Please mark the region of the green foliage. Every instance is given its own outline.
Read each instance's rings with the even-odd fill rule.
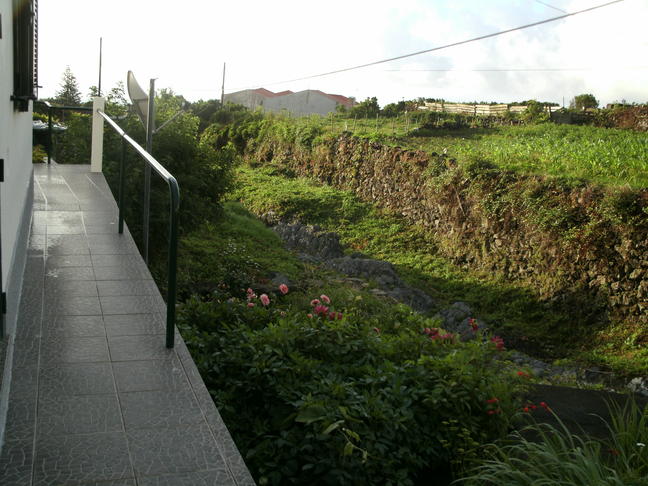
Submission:
[[[442,256],[434,240],[424,228],[409,224],[401,217],[378,210],[349,193],[304,179],[280,177],[272,166],[253,169],[239,168],[240,183],[235,194],[245,207],[258,215],[273,211],[278,217],[288,220],[295,219],[307,224],[317,224],[340,235],[343,243],[352,250],[393,263],[402,277],[435,298],[441,307],[457,301],[467,301],[475,311],[497,329],[517,340],[519,345],[534,353],[551,357],[580,356],[582,350],[598,349],[595,354],[587,353],[587,358],[626,374],[645,374],[648,356],[645,345],[645,326],[636,323],[634,337],[621,329],[630,329],[629,323],[615,328],[613,323],[605,323],[605,302],[588,296],[586,289],[576,288],[548,300],[541,295],[546,281],[534,275],[528,282],[508,282],[491,271],[480,272],[455,265]],[[474,195],[493,218],[497,219],[510,212],[510,208],[535,216],[535,224],[567,237],[584,215],[579,211],[563,211],[551,195],[566,190],[553,180],[528,185],[529,192],[524,194],[487,161],[476,159],[465,168],[474,187]],[[594,340],[596,329],[609,325],[610,333]]]
[[[284,249],[277,235],[236,203],[229,202],[224,204],[224,210],[216,221],[207,222],[183,237],[180,241],[178,267],[178,287],[182,298],[192,294],[207,295],[223,286],[235,289],[246,288],[256,281],[261,280],[273,272],[280,272],[292,279],[297,278],[300,271],[300,265],[297,259]]]
[[[68,65],[63,74],[61,84],[59,89],[56,93],[53,101],[59,104],[67,106],[79,106],[81,103],[81,95],[76,78]]]
[[[538,484],[580,486],[644,486],[648,484],[648,447],[644,444],[648,433],[648,406],[642,411],[633,403],[623,409],[613,406],[612,422],[608,425],[611,437],[610,443],[606,445],[596,440],[573,435],[559,419],[557,427],[546,424],[533,425],[512,436],[509,441],[492,445],[488,450],[488,459],[478,463],[468,475],[455,483],[478,486],[525,486]]]
[[[65,119],[64,123],[66,130],[55,136],[54,147],[54,158],[58,163],[75,164],[87,164],[90,160],[91,145],[92,125],[92,117],[88,114],[69,111],[65,115]]]
[[[529,100],[527,103],[527,107],[525,111],[522,115],[523,120],[529,123],[541,123],[549,121],[549,115],[545,111],[545,106],[541,103],[534,100]]]
[[[189,300],[180,309],[179,322],[182,333],[229,428],[259,484],[412,484],[416,481],[432,482],[453,460],[475,454],[479,445],[500,435],[507,426],[507,416],[513,408],[514,379],[503,377],[490,365],[496,348],[487,342],[458,343],[447,340],[432,340],[421,331],[433,323],[398,306],[369,320],[354,308],[354,301],[333,301],[334,308],[345,315],[341,321],[308,316],[307,297],[301,303],[273,293],[267,309],[254,298],[250,309],[242,292],[239,299],[216,293],[209,301]],[[505,413],[489,416],[487,400],[496,395]]]
[[[600,102],[591,94],[581,94],[576,96],[571,100],[570,104],[570,108],[578,110],[582,110],[594,108],[598,108]]]
[[[35,163],[43,163],[47,157],[47,153],[41,145],[36,145],[33,147],[32,154],[32,162]]]
[[[367,118],[374,118],[378,115],[380,111],[380,107],[377,101],[377,97],[368,97],[363,101],[357,104],[349,111],[350,117]]]

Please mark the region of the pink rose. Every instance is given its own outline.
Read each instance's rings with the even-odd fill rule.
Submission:
[[[283,284],[282,283],[279,287],[280,292],[284,295],[288,293],[289,289],[287,285]]]
[[[261,302],[263,306],[267,306],[270,304],[270,300],[267,294],[261,294],[260,298],[259,296]]]
[[[321,301],[325,303],[326,304],[330,304],[331,302],[329,297],[323,294],[320,297]]]

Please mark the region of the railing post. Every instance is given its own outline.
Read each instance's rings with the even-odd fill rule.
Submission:
[[[53,140],[52,139],[52,131],[53,127],[52,116],[52,106],[47,102],[48,114],[48,133],[47,156],[47,163],[50,164],[51,162]]]
[[[118,193],[119,200],[118,207],[119,213],[118,226],[118,230],[119,234],[123,234],[124,216],[123,218],[124,195],[124,170],[126,147],[126,140],[122,135],[122,147],[120,160],[119,173],[119,195]]]
[[[105,105],[105,98],[99,97],[93,97],[92,135],[91,156],[91,172],[102,172],[103,142],[103,118],[98,112],[98,110],[104,111]]]
[[[174,348],[175,324],[175,318],[177,270],[177,245],[179,193],[174,178],[173,181],[169,181],[170,199],[170,217],[169,240],[168,273],[167,310],[166,337],[166,348]]]

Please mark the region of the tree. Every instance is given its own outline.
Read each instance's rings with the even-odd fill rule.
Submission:
[[[76,77],[73,74],[69,66],[67,66],[63,74],[63,75],[59,91],[56,92],[54,101],[60,104],[68,106],[77,106],[81,104],[81,95]]]
[[[363,101],[352,108],[350,113],[352,117],[357,115],[359,118],[366,117],[374,117],[380,112],[380,107],[377,101],[376,97],[368,98]]]
[[[597,108],[599,105],[599,101],[591,94],[581,94],[574,97],[570,103],[570,108],[573,108],[577,110],[583,110],[591,108]]]

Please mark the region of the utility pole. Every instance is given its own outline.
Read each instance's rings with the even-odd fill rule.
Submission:
[[[98,90],[98,96],[100,97],[102,96],[101,91],[102,70],[102,37],[100,37],[99,61],[99,69]]]
[[[226,64],[224,61],[223,68],[222,82],[221,97],[221,109],[224,105],[224,90],[225,78],[226,68]]]

